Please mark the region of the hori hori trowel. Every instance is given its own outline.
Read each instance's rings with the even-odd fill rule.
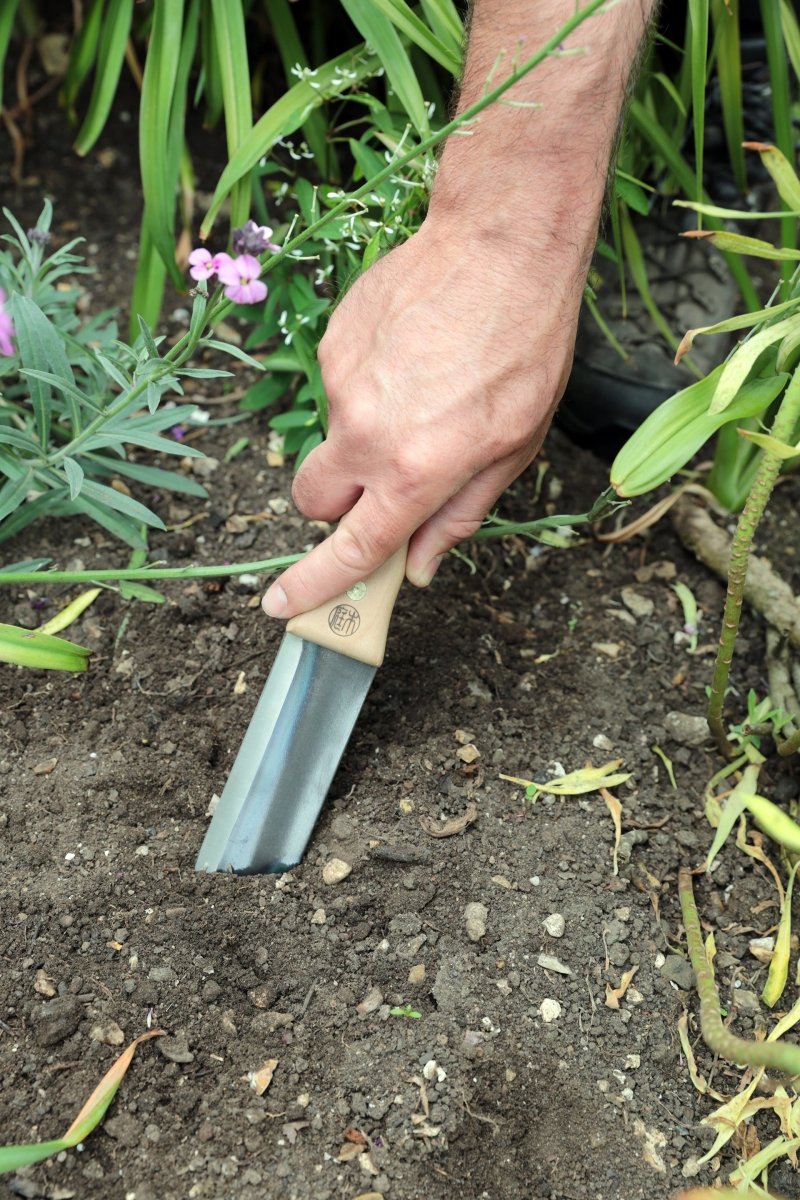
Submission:
[[[406,545],[371,576],[315,610],[292,617],[195,863],[198,870],[255,873],[283,871],[299,863],[376,671],[382,663],[391,613],[405,573]]]

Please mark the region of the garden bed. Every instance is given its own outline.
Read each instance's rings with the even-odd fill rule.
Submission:
[[[196,1197],[326,1199],[379,1194],[390,1200],[462,1196],[476,1200],[661,1200],[685,1183],[682,1167],[711,1143],[699,1120],[715,1107],[692,1088],[676,1023],[696,1002],[687,963],[670,952],[682,945],[675,877],[679,864],[701,862],[711,838],[702,813],[702,790],[719,762],[711,747],[679,744],[669,712],[702,715],[723,591],[663,523],[646,537],[612,549],[590,540],[568,551],[485,541],[470,551],[474,566],[449,558],[428,592],[401,591],[389,645],[303,865],[281,877],[199,876],[192,870],[212,794],[220,792],[279,643],[282,629],[260,613],[254,581],[164,583],[165,605],[125,604],[111,591],[101,596],[67,635],[94,651],[87,676],[4,669],[0,683],[0,912],[0,1060],[2,1141],[30,1141],[59,1135],[125,1040],[153,1025],[169,1033],[141,1048],[106,1120],[82,1150],[5,1179],[11,1195],[149,1200]],[[220,463],[208,477],[208,502],[163,498],[158,511],[178,531],[152,536],[153,556],[174,565],[258,559],[298,551],[323,535],[290,507],[291,468],[267,465],[268,424],[263,416],[204,432],[196,444]],[[12,205],[35,217],[43,191],[55,196],[57,235],[86,231],[100,273],[91,302],[127,292],[136,236],[134,157],[120,140],[76,170],[55,117],[27,161],[29,182]],[[765,968],[747,954],[748,940],[775,925],[774,889],[762,868],[730,846],[711,878],[697,883],[701,913],[715,929],[722,996],[737,1032],[751,1035]],[[544,447],[548,468],[538,500],[533,469],[503,501],[509,517],[585,511],[607,482],[606,466],[555,433]],[[616,790],[623,809],[618,875],[613,874],[614,827],[602,797],[526,798],[500,774],[537,778],[620,757],[633,778]],[[4,562],[49,554],[60,567],[124,564],[125,551],[91,526],[68,520],[36,527],[3,549]],[[747,616],[734,671],[735,688],[763,691],[760,623]],[[783,548],[800,496],[797,479],[779,488],[761,538]],[[698,655],[688,654],[673,580],[688,583],[705,613]],[[34,627],[43,589],[4,588],[2,619]],[[741,1072],[713,1062],[699,1043],[698,1065],[723,1093],[735,1091]],[[466,817],[477,817],[452,837],[434,837],[420,824]],[[775,767],[775,800],[798,795],[798,777]],[[353,867],[340,883],[325,885],[321,868],[334,855]],[[698,1178],[725,1177],[737,1160],[730,1146]],[[770,1176],[774,1190],[793,1194],[795,1179],[784,1161]],[[273,1082],[259,1097],[247,1079],[275,1059]],[[634,966],[637,972],[616,1010],[605,999]],[[224,452],[244,434],[249,446],[226,465]],[[659,746],[675,765],[676,789],[652,746]],[[546,932],[544,921],[562,915],[563,937]],[[778,1132],[775,1118],[764,1115],[762,1141]],[[50,589],[46,614],[71,593]],[[557,958],[566,973],[539,963],[541,953]]]

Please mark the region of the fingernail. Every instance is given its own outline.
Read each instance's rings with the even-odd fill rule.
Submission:
[[[443,559],[444,555],[440,554],[431,559],[428,563],[417,575],[413,582],[419,587],[426,587],[430,584],[438,569]]]
[[[278,583],[274,583],[267,591],[262,600],[262,609],[269,617],[278,618],[283,616],[288,604],[288,599],[282,586]]]

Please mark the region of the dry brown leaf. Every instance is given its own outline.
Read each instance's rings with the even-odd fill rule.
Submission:
[[[618,1011],[620,1001],[624,996],[638,969],[639,969],[637,964],[623,974],[619,987],[614,990],[608,982],[606,986],[605,1006]]]
[[[36,764],[32,769],[32,773],[37,776],[50,775],[55,768],[58,762],[57,756]]]
[[[346,1141],[364,1146],[367,1146],[369,1143],[367,1138],[361,1130],[355,1127],[349,1127],[344,1130],[343,1135]]]
[[[621,828],[622,806],[619,800],[606,788],[600,788],[600,792],[610,812],[614,826],[614,843],[612,859],[613,869],[613,875],[617,876],[619,872],[618,865],[618,852],[621,839]]]
[[[343,1162],[350,1161],[362,1154],[366,1152],[366,1146],[361,1144],[357,1144],[350,1142],[346,1142],[341,1148],[336,1161]]]
[[[253,1072],[249,1072],[247,1077],[250,1083],[250,1086],[259,1096],[264,1094],[271,1084],[275,1070],[278,1065],[278,1060],[271,1059],[266,1061],[262,1067],[257,1071]]]
[[[422,815],[419,819],[422,829],[430,836],[437,838],[443,838],[453,836],[460,833],[470,825],[476,821],[478,814],[477,806],[473,801],[469,801],[464,813],[458,817],[442,823],[427,815]]]

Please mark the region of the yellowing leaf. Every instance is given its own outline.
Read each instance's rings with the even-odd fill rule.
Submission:
[[[737,433],[742,437],[753,442],[769,453],[781,459],[786,459],[794,457],[800,454],[800,444],[792,446],[769,435],[745,429],[737,429]]]
[[[616,773],[623,760],[617,759],[596,768],[589,766],[540,784],[536,784],[537,789],[558,796],[582,794],[616,786],[631,778],[630,773]]]
[[[791,922],[791,898],[798,864],[794,865],[790,874],[783,902],[778,932],[776,937],[774,953],[771,960],[767,978],[762,994],[762,1000],[771,1009],[782,996],[787,984],[790,954]]]
[[[89,1135],[102,1119],[110,1105],[131,1062],[137,1047],[146,1040],[164,1035],[164,1030],[152,1030],[135,1039],[115,1061],[82,1107],[67,1131],[61,1138],[41,1143],[0,1147],[0,1173],[16,1170],[23,1166],[33,1164],[75,1146]]]
[[[624,996],[634,977],[639,968],[637,964],[623,974],[619,985],[616,989],[612,988],[610,984],[606,983],[606,988],[605,1005],[614,1010],[618,1010],[620,1001]]]
[[[723,1102],[726,1098],[710,1086],[698,1070],[692,1047],[688,1035],[688,1013],[685,1009],[677,1024],[679,1038],[683,1052],[686,1058],[691,1081],[700,1094],[707,1094]]]
[[[39,633],[50,635],[55,635],[67,628],[90,606],[103,589],[96,587],[87,590],[53,616],[48,622],[41,626]]]

